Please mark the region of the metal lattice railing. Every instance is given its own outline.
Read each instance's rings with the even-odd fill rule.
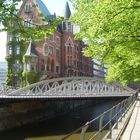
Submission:
[[[133,105],[134,107],[134,102],[135,102],[137,98],[137,94],[134,95],[124,100],[118,104],[114,106],[110,109],[106,111],[94,119],[88,122],[84,125],[70,133],[63,137],[61,140],[66,140],[71,138],[69,137],[71,137],[75,134],[81,132],[80,135],[80,140],[85,140],[85,136],[87,131],[88,131],[88,128],[96,122],[98,122],[99,127],[97,132],[93,135],[87,140],[95,140],[93,139],[103,140],[107,139],[107,137],[111,138],[112,136],[112,132],[113,128],[117,129],[118,125],[119,122],[122,121],[122,120],[128,112]],[[108,132],[105,137],[103,134],[103,129],[104,131],[107,127],[108,131]],[[108,121],[105,122],[103,121],[105,116],[108,116]],[[114,121],[115,119],[115,123]]]
[[[17,90],[15,87],[9,86],[0,86],[0,95],[8,95],[6,94],[11,93]]]
[[[63,78],[59,78],[43,81],[33,84],[23,88],[10,93],[6,93],[2,95],[6,95],[8,97],[16,96],[17,97],[28,97],[37,98],[41,97],[54,98],[76,97],[81,97],[108,96],[114,96],[112,95],[122,96],[130,94],[134,92],[135,91],[133,91],[127,87],[123,87],[119,84],[115,83],[113,84],[109,84],[105,82],[105,80],[99,78],[81,77],[67,77]]]

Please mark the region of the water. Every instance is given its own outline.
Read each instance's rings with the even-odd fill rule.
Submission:
[[[106,110],[110,108],[114,105],[121,101],[123,99],[113,99],[109,100],[109,99],[102,102],[100,102],[95,105],[94,102],[95,102],[93,98],[93,104],[84,108],[79,109],[75,109],[69,113],[66,114],[62,116],[60,116],[54,119],[48,120],[46,120],[42,122],[38,122],[33,124],[29,124],[25,126],[2,132],[0,132],[0,140],[60,140],[63,136],[67,134],[84,124],[88,121],[94,118],[102,113]],[[87,132],[86,136],[89,137],[93,135],[97,124],[96,124]],[[79,134],[76,134],[67,140],[76,140],[79,138]]]

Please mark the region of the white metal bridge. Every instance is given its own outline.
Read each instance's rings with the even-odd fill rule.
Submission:
[[[59,78],[42,81],[28,86],[17,90],[0,90],[0,96],[1,100],[3,98],[9,99],[7,98],[24,98],[22,99],[31,98],[59,98],[83,98],[102,97],[108,97],[127,96],[131,96],[135,91],[127,87],[124,87],[117,83],[111,84],[106,83],[105,80],[99,78],[83,77],[65,77],[63,78]]]

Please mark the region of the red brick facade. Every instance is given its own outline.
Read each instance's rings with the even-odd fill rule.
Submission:
[[[92,76],[93,74],[93,65],[92,61],[88,58],[85,58],[83,55],[82,50],[85,46],[83,42],[82,41],[74,40],[74,35],[72,29],[73,29],[71,23],[67,20],[64,21],[64,22],[59,25],[59,30],[56,30],[51,36],[47,37],[45,37],[43,42],[38,45],[34,46],[37,53],[37,59],[38,59],[36,71],[40,73],[41,75],[40,80],[48,79],[57,77],[74,76]],[[24,1],[20,9],[20,16],[24,18],[25,20],[27,19],[31,19],[33,23],[42,24],[42,23],[41,19],[40,21],[38,15],[41,11],[39,6],[38,7],[34,7],[31,12],[26,12],[25,9],[26,6],[36,4],[37,1],[39,5],[43,6],[42,1],[36,0],[24,0]]]

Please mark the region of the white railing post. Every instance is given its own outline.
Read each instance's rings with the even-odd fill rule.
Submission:
[[[87,130],[89,126],[89,122],[88,121],[82,129],[80,136],[80,140],[85,140],[85,135]]]
[[[103,119],[105,112],[104,112],[100,118],[99,121],[99,140],[102,140],[102,131]]]
[[[109,128],[110,134],[110,138],[112,138],[112,114],[114,107],[110,110],[109,115]]]

